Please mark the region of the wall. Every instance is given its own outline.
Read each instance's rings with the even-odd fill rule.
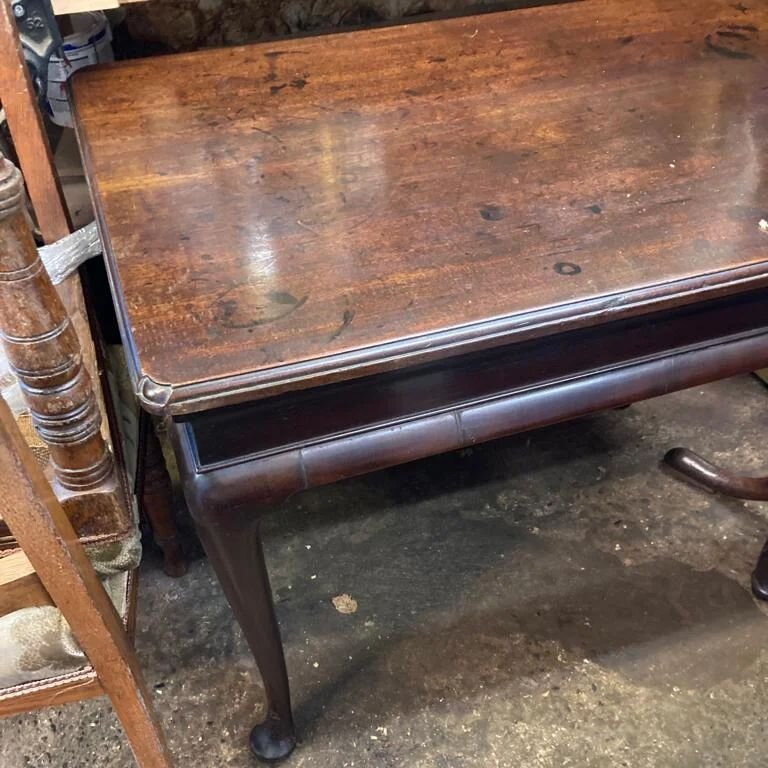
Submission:
[[[341,26],[359,26],[432,12],[467,11],[492,4],[492,0],[361,0],[149,0],[149,2],[126,5],[127,14],[126,23],[131,36],[138,42],[155,44],[175,50],[187,50],[205,46],[218,46],[244,43],[268,37],[299,33],[305,31],[330,29]],[[508,8],[550,3],[554,0],[511,0],[502,6]]]

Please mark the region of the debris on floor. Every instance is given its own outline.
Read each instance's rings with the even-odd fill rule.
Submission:
[[[332,598],[331,602],[338,612],[344,614],[352,614],[356,612],[358,608],[358,602],[348,594],[345,593]]]

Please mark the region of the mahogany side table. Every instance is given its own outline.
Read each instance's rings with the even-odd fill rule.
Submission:
[[[260,507],[306,488],[762,367],[768,365],[768,81],[768,6],[719,0],[591,1],[118,63],[78,74],[73,85],[78,124],[136,393],[144,408],[169,420],[189,502],[210,560],[256,658],[267,693],[267,717],[251,734],[252,750],[264,760],[284,758],[295,744],[287,675],[259,535]]]

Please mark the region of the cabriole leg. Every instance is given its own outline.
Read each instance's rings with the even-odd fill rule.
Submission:
[[[739,498],[762,501],[768,501],[768,477],[753,477],[734,474],[709,462],[696,454],[684,448],[675,448],[667,453],[663,459],[666,464],[687,478],[712,491]],[[757,598],[768,601],[768,541],[762,550],[752,576],[752,591]]]
[[[255,658],[262,677],[267,699],[267,712],[264,721],[253,728],[250,738],[251,749],[261,761],[271,762],[283,759],[291,753],[297,742],[291,708],[289,686],[281,638],[275,614],[271,590],[262,547],[259,518],[252,510],[240,509],[216,510],[202,509],[192,500],[188,500],[202,543]]]

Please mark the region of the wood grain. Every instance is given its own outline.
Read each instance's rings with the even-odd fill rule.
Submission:
[[[41,115],[20,45],[17,28],[11,14],[11,5],[6,3],[0,10],[0,103],[5,111],[8,125],[25,179],[27,189],[44,243],[53,243],[71,232],[71,223]],[[84,298],[78,274],[72,274],[57,287],[80,340],[84,363],[92,378],[96,381],[98,368],[94,346],[91,338]],[[104,437],[109,439],[106,422],[103,427]],[[97,398],[102,406],[101,391],[97,387]]]
[[[18,551],[7,556],[0,558],[0,585],[6,585],[18,579],[34,574],[34,570],[24,552]]]
[[[104,691],[95,672],[89,666],[88,668],[47,680],[35,682],[0,690],[0,717],[5,717],[51,706],[56,706],[104,695]]]
[[[174,422],[172,433],[190,508],[214,517],[244,506],[256,516],[270,507],[257,507],[281,502],[297,491],[586,415],[746,372],[768,359],[768,289],[758,292],[600,326],[537,341],[472,354],[444,362],[325,387],[240,406],[214,410]]]
[[[54,473],[63,488],[71,490],[91,490],[100,487],[114,471],[112,458],[100,430],[101,414],[90,377],[83,364],[77,334],[39,256],[23,211],[23,186],[20,172],[0,154],[0,336],[10,368],[16,377],[38,434],[49,450]]]
[[[22,608],[53,604],[50,596],[42,585],[26,555],[19,550],[6,556],[0,557],[0,617]]]
[[[623,373],[639,362],[664,361],[684,352],[719,347],[722,366],[691,372],[701,384],[704,373],[711,381],[734,373],[733,361],[727,347],[741,339],[761,338],[768,344],[768,288],[764,290],[588,328],[488,350],[401,370],[189,415],[185,419],[194,435],[199,468],[204,469],[239,461],[246,456],[254,460],[291,448],[309,446],[443,412],[453,411],[577,379],[584,381],[598,373],[610,374],[616,383],[615,392],[599,387],[589,410],[598,411],[612,407],[614,396],[623,389]],[[678,383],[670,367],[666,379],[648,381],[648,392],[671,391]],[[759,355],[739,357],[737,372],[748,372],[768,357]],[[526,424],[523,411],[514,418],[515,428],[528,429],[536,425],[537,416],[531,412],[531,424]],[[634,400],[651,396],[640,392]]]
[[[18,170],[0,155],[0,336],[10,368],[15,375],[37,433],[46,446],[58,497],[83,540],[115,540],[130,534],[134,524],[123,479],[101,431],[101,411],[93,381],[87,372],[74,326],[38,255],[23,209],[23,184]],[[7,545],[7,530],[0,524],[0,539]]]
[[[697,300],[704,289],[725,292],[766,284],[768,238],[757,225],[768,214],[765,166],[768,155],[767,6],[751,4],[743,9],[727,0],[641,0],[632,4],[590,0],[577,3],[122,63],[77,74],[74,83],[79,127],[140,394],[150,409],[180,413],[412,364],[509,341],[515,334],[545,334]]]
[[[78,540],[77,535],[22,436],[8,406],[0,398],[0,510],[44,585],[67,621],[98,677],[102,688],[109,696],[125,730],[140,768],[170,768],[170,758],[152,708],[134,651],[119,617]],[[93,693],[92,684],[86,680],[86,693]]]
[[[166,464],[160,441],[151,417],[144,412],[140,412],[139,417],[138,454],[135,485],[141,511],[150,523],[155,544],[163,551],[163,569],[166,575],[176,578],[183,576],[188,570],[175,517],[173,485]]]

